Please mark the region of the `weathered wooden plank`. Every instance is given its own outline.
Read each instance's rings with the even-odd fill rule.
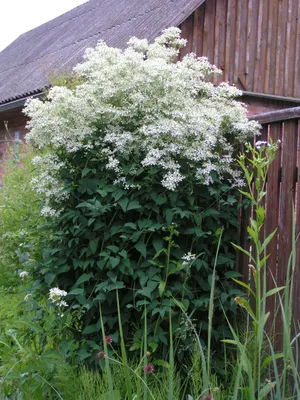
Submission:
[[[239,37],[239,43],[236,49],[239,53],[239,61],[238,70],[235,71],[238,84],[237,86],[242,89],[248,90],[246,82],[246,57],[247,29],[248,9],[248,5],[247,1],[246,1],[240,11],[240,31],[236,33]]]
[[[203,4],[195,10],[194,15],[193,36],[193,42],[192,51],[198,56],[202,56],[203,46],[203,32],[204,22],[205,4]]]
[[[268,28],[268,17],[269,7],[268,0],[267,1],[261,2],[262,6],[262,24],[261,41],[259,59],[259,63],[256,74],[257,74],[257,78],[255,77],[257,92],[263,92],[264,90],[264,84],[265,74],[267,62],[266,63],[267,57],[267,50]]]
[[[294,64],[293,60],[297,51],[296,47],[296,24],[297,8],[297,3],[293,0],[288,0],[288,14],[286,31],[287,31],[285,64],[284,90],[284,95],[289,96],[293,94],[294,72]]]
[[[293,220],[292,206],[295,198],[296,174],[297,150],[298,121],[285,121],[282,138],[282,146],[283,150],[282,155],[281,190],[280,197],[279,226],[279,242],[278,263],[277,286],[285,286],[286,272],[288,262],[292,247],[292,218]]]
[[[226,42],[225,61],[224,76],[224,80],[227,81],[233,82],[234,78],[234,70],[235,48],[235,42],[236,20],[235,22],[236,14],[236,0],[228,0],[227,14],[226,27]]]
[[[235,30],[235,34],[234,53],[234,68],[232,82],[236,84],[238,82],[239,72],[239,67],[240,49],[239,45],[241,38],[240,40],[241,27],[241,23],[242,3],[238,0],[236,6]]]
[[[294,73],[293,92],[293,96],[297,97],[298,95],[300,98],[300,83],[299,85],[300,79],[300,2],[299,0],[297,5],[296,24],[296,30],[295,49],[296,47],[294,66]]]
[[[247,33],[247,39],[246,48],[247,46],[246,55],[246,72],[247,76],[246,78],[247,90],[253,91],[254,70],[255,60],[255,54],[257,35],[258,14],[259,6],[259,0],[249,0],[248,5],[248,10]]]
[[[206,2],[205,15],[204,23],[203,48],[203,55],[207,57],[210,62],[213,62],[214,48],[214,27],[215,5],[215,1],[217,0],[211,0],[213,1]]]
[[[259,1],[258,6],[257,28],[256,48],[255,51],[254,75],[253,90],[256,92],[261,92],[260,88],[259,87],[259,76],[261,57],[262,51],[261,51],[263,35],[262,28],[263,30],[263,9],[264,3],[263,1]]]
[[[271,11],[269,15],[270,26],[269,39],[270,45],[269,43],[270,60],[268,65],[269,69],[269,75],[268,82],[266,80],[266,85],[268,84],[268,89],[264,91],[267,93],[275,94],[276,67],[277,58],[279,58],[279,55],[277,55],[277,29],[279,14],[279,0],[270,0],[270,5]]]
[[[276,67],[275,90],[275,94],[280,95],[284,95],[284,86],[285,68],[286,46],[286,26],[287,22],[288,0],[282,0],[279,2],[278,15],[277,39],[276,62]]]
[[[282,121],[300,118],[300,107],[292,107],[294,108],[289,108],[270,112],[256,115],[250,117],[249,119],[252,120],[257,120],[259,123],[264,124],[272,122]]]
[[[270,68],[271,48],[272,40],[273,14],[273,10],[272,3],[271,5],[272,0],[267,0],[268,4],[268,15],[267,19],[268,21],[267,25],[266,40],[266,59],[264,75],[263,88],[263,92],[268,92],[270,73]]]
[[[217,0],[216,7],[216,17],[218,25],[219,35],[219,42],[215,41],[215,43],[218,48],[218,61],[216,61],[216,63],[217,67],[224,71],[225,59],[225,51],[226,41],[225,43],[226,35],[226,22],[227,4],[227,0],[225,0],[221,2]],[[222,76],[219,81],[224,80],[224,77]]]
[[[193,28],[194,14],[192,14],[181,24],[182,37],[187,40],[187,42],[186,46],[182,49],[181,50],[181,57],[183,57],[187,54],[191,52],[192,52],[193,36]]]

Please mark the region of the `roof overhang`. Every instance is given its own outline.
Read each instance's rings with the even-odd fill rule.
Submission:
[[[12,101],[2,104],[0,104],[0,114],[4,112],[10,111],[16,109],[23,108],[27,100],[31,98],[39,98],[41,97],[43,93],[42,92],[40,93],[22,98],[17,100]]]

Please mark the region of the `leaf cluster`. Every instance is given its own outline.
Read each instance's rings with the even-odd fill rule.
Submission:
[[[217,341],[223,334],[223,310],[235,310],[234,298],[238,293],[229,279],[239,275],[233,270],[235,257],[230,241],[236,241],[237,225],[237,194],[213,174],[214,182],[210,187],[194,183],[192,175],[176,192],[166,190],[159,184],[162,172],[157,166],[147,169],[140,168],[133,160],[126,160],[128,174],[126,178],[132,187],[127,190],[115,184],[113,174],[102,167],[96,156],[88,159],[77,154],[68,162],[77,163],[76,180],[65,177],[66,184],[73,189],[64,207],[64,212],[52,222],[52,230],[56,232],[55,239],[50,243],[49,250],[44,252],[44,261],[37,267],[36,272],[40,282],[48,287],[55,285],[68,291],[68,301],[72,303],[72,309],[81,309],[83,329],[77,340],[86,340],[88,349],[96,349],[101,339],[98,302],[101,302],[104,323],[107,331],[118,341],[117,314],[115,291],[119,289],[121,313],[127,345],[133,350],[141,348],[143,335],[140,326],[144,306],[147,305],[147,322],[151,351],[168,347],[168,316],[171,309],[174,330],[182,330],[183,337],[189,336],[180,322],[180,309],[176,310],[173,299],[179,301],[189,313],[197,320],[205,338],[207,327],[207,318],[217,243],[221,227],[225,229],[216,265],[216,292],[213,336]],[[195,254],[195,259],[185,263],[182,257],[188,253]],[[89,357],[89,351],[83,351],[81,358]],[[132,169],[136,170],[133,178],[129,173]]]

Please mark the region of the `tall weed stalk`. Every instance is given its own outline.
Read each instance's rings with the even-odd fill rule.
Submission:
[[[275,158],[278,144],[259,142],[256,146],[246,145],[246,153],[250,153],[250,158],[244,154],[239,156],[239,164],[243,170],[247,185],[247,191],[240,191],[244,196],[250,199],[253,206],[253,218],[250,218],[250,225],[247,230],[252,242],[251,252],[244,249],[239,246],[233,245],[250,259],[249,268],[252,276],[253,284],[234,279],[238,284],[247,289],[249,298],[238,297],[234,300],[246,310],[252,324],[254,336],[253,355],[246,347],[250,345],[248,337],[243,344],[232,325],[229,325],[234,339],[225,342],[236,345],[239,361],[233,399],[238,399],[241,390],[245,399],[263,399],[267,398],[279,400],[285,399],[288,392],[292,392],[292,398],[300,398],[299,379],[293,353],[292,344],[295,339],[291,339],[293,274],[294,272],[296,248],[295,249],[296,239],[293,232],[293,247],[289,263],[287,267],[287,277],[285,286],[279,287],[275,284],[273,289],[267,289],[267,262],[269,255],[266,254],[267,247],[276,234],[276,230],[270,233],[265,239],[261,240],[265,217],[265,210],[263,203],[266,192],[266,183],[269,166]],[[279,311],[274,313],[274,318],[282,320],[283,328],[283,348],[276,352],[272,341],[268,335],[268,326],[272,317],[271,313],[267,309],[267,300],[270,296],[274,301],[277,296],[279,300]],[[247,384],[242,386],[243,374],[247,375]],[[293,376],[293,388],[291,386],[287,376]],[[295,225],[292,231],[295,232]]]

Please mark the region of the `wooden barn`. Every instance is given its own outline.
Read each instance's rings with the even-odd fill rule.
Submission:
[[[207,0],[200,1],[201,5],[179,25],[182,31],[182,35],[188,40],[188,44],[181,55],[191,51],[200,56],[207,56],[210,62],[214,64],[222,70],[223,74],[218,81],[228,81],[244,91],[243,101],[249,105],[249,113],[253,114],[300,105],[300,2],[296,0]]]

